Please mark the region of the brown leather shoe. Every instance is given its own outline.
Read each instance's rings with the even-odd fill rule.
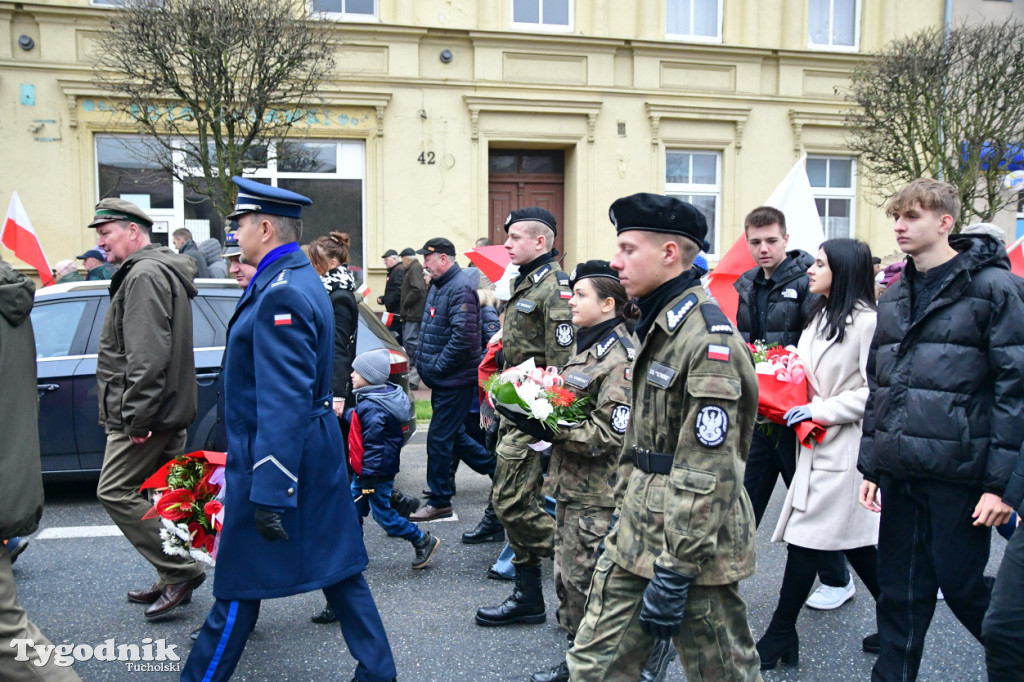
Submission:
[[[127,591],[127,597],[130,602],[144,604],[153,604],[159,597],[163,590],[159,583],[154,583],[151,587]]]
[[[193,579],[180,583],[166,585],[157,600],[144,611],[145,618],[155,618],[163,615],[181,604],[186,604],[190,603],[192,595],[194,589],[200,586],[205,579],[205,572]]]
[[[409,520],[415,522],[428,521],[445,518],[453,517],[453,510],[451,506],[438,508],[428,504],[424,506],[414,513],[409,516]]]

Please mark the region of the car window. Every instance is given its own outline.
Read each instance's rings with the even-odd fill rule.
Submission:
[[[216,297],[210,296],[205,298],[219,319],[222,323],[224,327],[227,327],[240,299],[237,297]]]
[[[37,358],[51,358],[65,356],[70,354],[73,342],[88,302],[86,298],[37,305],[32,309],[31,318],[35,340]]]
[[[223,345],[223,342],[217,344],[216,334],[213,326],[204,313],[198,304],[197,299],[192,299],[193,333],[193,344],[194,348],[207,348],[219,345]]]

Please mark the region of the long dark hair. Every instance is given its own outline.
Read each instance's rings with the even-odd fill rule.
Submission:
[[[595,291],[596,296],[599,301],[608,298],[613,298],[615,305],[615,314],[628,323],[635,322],[639,317],[640,312],[634,301],[628,296],[623,286],[618,280],[607,277],[590,277],[591,282]]]
[[[832,275],[829,296],[821,296],[812,304],[806,326],[810,325],[820,312],[824,310],[825,325],[818,335],[828,340],[835,338],[837,343],[843,341],[848,317],[856,307],[862,306],[875,310],[873,263],[870,248],[865,242],[854,239],[832,239],[821,243],[821,249],[825,252]]]

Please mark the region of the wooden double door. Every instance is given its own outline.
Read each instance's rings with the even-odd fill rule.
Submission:
[[[560,150],[527,150],[491,149],[489,169],[489,238],[493,244],[502,244],[506,238],[504,223],[507,216],[512,210],[534,206],[546,209],[555,216],[558,227],[554,245],[559,251],[558,259],[564,263],[564,239],[566,228],[564,221],[564,152]]]

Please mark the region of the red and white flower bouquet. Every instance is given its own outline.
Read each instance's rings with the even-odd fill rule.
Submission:
[[[748,345],[753,356],[758,379],[758,414],[779,425],[786,425],[784,416],[790,409],[808,404],[806,369],[793,346],[785,347],[777,345],[768,346],[761,342]],[[793,427],[802,445],[810,448],[812,439],[820,443],[824,439],[825,429],[811,420],[797,423]]]
[[[552,436],[557,432],[559,425],[572,426],[587,418],[582,409],[588,398],[579,396],[564,387],[564,380],[554,367],[538,368],[532,358],[519,365],[491,375],[483,384],[489,404],[496,409],[500,407],[509,412],[536,423]]]
[[[171,460],[144,482],[140,489],[154,489],[154,506],[143,518],[159,518],[163,526],[160,531],[164,553],[174,556],[188,557],[214,566],[219,543],[219,532],[222,528],[226,452],[196,451]]]

